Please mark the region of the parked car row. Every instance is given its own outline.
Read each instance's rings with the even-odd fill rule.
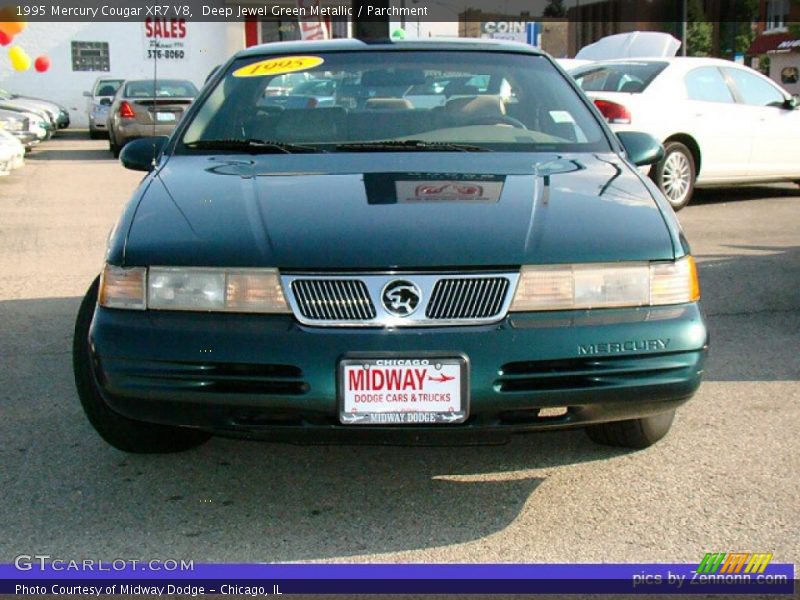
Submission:
[[[579,63],[559,61],[594,103],[614,131],[644,131],[656,137],[665,147],[665,157],[649,169],[649,175],[661,188],[674,210],[679,210],[689,203],[695,188],[734,184],[791,181],[800,183],[800,162],[797,158],[797,145],[800,138],[800,114],[798,99],[759,72],[737,63],[715,58],[674,57],[680,42],[658,44],[659,39],[671,35],[650,33],[646,39],[641,32],[607,37],[578,54]],[[655,42],[657,58],[638,42]]]
[[[141,137],[169,135],[178,123],[184,112],[198,94],[198,89],[191,81],[175,79],[123,79],[111,77],[101,77],[95,83],[92,90],[84,93],[90,100],[88,109],[90,138],[95,139],[107,136],[109,140],[109,149],[116,158],[122,149],[128,142]]]
[[[0,88],[0,176],[7,176],[12,170],[23,166],[25,153],[41,142],[51,138],[55,132],[69,126],[70,118],[67,110],[59,105],[43,99],[21,96]]]

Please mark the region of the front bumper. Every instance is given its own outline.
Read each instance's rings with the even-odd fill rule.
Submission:
[[[24,145],[27,151],[35,145],[39,143],[39,140],[35,134],[28,132],[12,132],[13,136]]]
[[[409,433],[418,441],[431,433],[452,437],[571,427],[646,416],[675,408],[690,398],[700,385],[709,337],[698,304],[669,307],[513,314],[497,325],[422,329],[329,329],[300,326],[291,315],[254,315],[141,312],[97,308],[90,332],[94,369],[102,395],[114,411],[136,420],[206,429],[215,433],[273,438],[308,433],[316,442],[328,435],[353,441],[377,432],[384,442]],[[338,420],[337,363],[348,353],[396,352],[407,357],[431,352],[464,353],[470,360],[470,416],[466,423],[455,425],[382,427],[341,425]],[[567,408],[560,416],[542,416],[540,408]]]

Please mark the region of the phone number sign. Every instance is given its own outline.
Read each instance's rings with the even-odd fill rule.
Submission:
[[[148,18],[143,22],[143,28],[145,44],[145,58],[149,60],[159,59],[168,60],[181,60],[187,57],[187,24],[185,19],[179,18]]]

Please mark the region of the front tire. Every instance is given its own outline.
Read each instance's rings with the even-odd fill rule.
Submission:
[[[682,143],[673,141],[665,143],[665,157],[652,169],[651,176],[664,194],[674,211],[679,211],[689,203],[693,194],[696,177],[696,166],[694,157],[690,150]]]
[[[96,306],[99,283],[98,277],[90,287],[81,304],[75,325],[73,344],[73,368],[76,387],[84,411],[95,430],[107,443],[124,452],[140,454],[169,453],[185,451],[200,445],[211,437],[208,433],[193,429],[173,427],[136,421],[113,412],[100,395],[93,369],[89,341],[89,330]]]
[[[656,415],[630,420],[598,424],[587,427],[585,431],[590,439],[594,442],[603,445],[636,449],[643,449],[649,447],[659,441],[669,432],[675,416],[675,409]]]

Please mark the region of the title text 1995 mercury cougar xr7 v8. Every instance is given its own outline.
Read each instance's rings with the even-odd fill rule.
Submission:
[[[660,160],[664,148],[648,134],[626,132],[615,138],[593,105],[549,57],[527,46],[485,41],[369,43],[341,41],[272,44],[241,51],[215,73],[170,138],[145,138],[128,144],[120,157],[125,166],[148,172],[110,236],[103,272],[84,298],[76,324],[73,365],[81,402],[93,426],[108,443],[127,452],[170,452],[197,446],[213,434],[268,439],[387,443],[467,443],[504,440],[515,432],[582,426],[597,443],[646,448],[668,433],[676,408],[693,395],[700,383],[708,343],[694,260],[670,206],[658,189],[635,168]]]

